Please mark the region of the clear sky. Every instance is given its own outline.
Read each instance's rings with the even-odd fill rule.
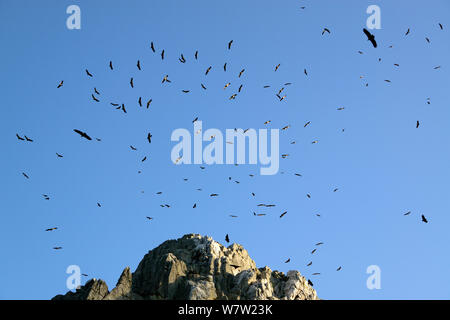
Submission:
[[[449,299],[450,261],[448,253],[450,217],[449,85],[450,29],[450,4],[447,0],[419,1],[293,1],[171,1],[45,1],[1,0],[0,5],[0,59],[1,117],[0,200],[1,299],[47,299],[66,291],[66,267],[79,264],[83,273],[106,280],[111,289],[126,265],[134,271],[144,254],[164,241],[190,233],[208,235],[225,245],[225,234],[248,250],[258,267],[266,266],[285,272],[294,268],[312,280],[320,298],[328,299]],[[259,175],[259,165],[212,165],[203,170],[197,165],[174,165],[170,159],[172,131],[180,127],[193,131],[192,121],[197,116],[205,129],[292,127],[280,133],[280,153],[290,155],[280,161],[280,172],[272,176]],[[379,45],[374,49],[361,30],[366,26],[366,8],[374,3],[381,8],[381,29],[372,31]],[[81,7],[81,30],[68,30],[66,8],[73,3]],[[377,264],[381,270],[381,290],[368,290],[366,268]],[[86,141],[72,131],[77,128],[102,141]],[[154,99],[149,109],[138,107],[138,96]],[[283,90],[287,98],[280,102],[274,94],[287,82],[293,82]],[[115,109],[109,102],[125,103],[128,114]],[[98,104],[90,98],[95,86],[100,93]],[[234,101],[228,99],[242,83],[243,88]],[[34,142],[18,141],[16,133],[32,138]],[[275,208],[257,208],[258,203],[275,203]],[[160,84],[166,73],[173,83]],[[177,60],[182,52],[187,61],[183,64]],[[146,141],[147,132],[152,132],[152,144]],[[421,222],[421,213],[427,217],[429,224]],[[143,70],[139,71],[135,65],[139,58]],[[255,218],[252,211],[268,215]],[[208,76],[204,75],[207,66],[213,66]],[[134,89],[129,86],[130,76],[134,78]],[[332,34],[320,34],[325,26]],[[312,254],[317,242],[325,242]],[[53,232],[44,232],[49,227],[59,227]],[[92,79],[85,74],[86,67],[93,75]],[[153,40],[157,53],[149,48]],[[234,40],[230,51],[227,47],[229,41]],[[114,71],[107,66],[112,59]],[[159,57],[164,48],[165,60]]]

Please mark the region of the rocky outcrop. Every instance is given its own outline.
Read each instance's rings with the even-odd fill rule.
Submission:
[[[209,237],[194,234],[190,234],[176,240],[168,240],[146,254],[132,275],[128,266],[122,273],[114,289],[109,291],[105,281],[92,279],[75,291],[53,297],[57,300],[92,300],[169,299],[204,300],[220,299],[227,300],[313,300],[318,299],[316,292],[301,275],[298,271],[289,271],[286,275],[282,272],[274,271],[267,267],[258,269],[246,250],[236,243],[228,247],[223,246]]]

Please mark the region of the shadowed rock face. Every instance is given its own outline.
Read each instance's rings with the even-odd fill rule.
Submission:
[[[289,271],[286,275],[282,272],[274,271],[267,267],[258,269],[244,248],[238,244],[234,244],[226,248],[209,237],[193,234],[188,234],[177,240],[168,240],[146,254],[132,275],[128,266],[122,273],[114,289],[110,291],[104,281],[93,279],[73,292],[55,296],[53,300],[98,300],[165,299],[208,300],[216,299],[231,300],[313,300],[318,299],[316,292],[297,271]]]

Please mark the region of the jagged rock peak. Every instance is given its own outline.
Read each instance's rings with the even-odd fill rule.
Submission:
[[[268,267],[258,269],[246,250],[240,244],[233,244],[227,247],[220,244],[209,237],[196,234],[188,234],[176,240],[168,240],[146,254],[137,267],[136,271],[132,274],[129,267],[124,269],[114,289],[110,291],[103,280],[92,279],[74,292],[69,291],[64,295],[57,295],[52,299],[59,300],[108,300],[131,299],[171,299],[204,300],[218,299],[229,300],[313,300],[318,299],[316,292],[298,271],[290,271],[286,274],[277,271],[273,271]]]

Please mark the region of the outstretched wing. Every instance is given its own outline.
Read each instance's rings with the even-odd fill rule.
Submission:
[[[365,35],[369,38],[371,37],[371,34],[367,29],[363,28],[363,31]]]

